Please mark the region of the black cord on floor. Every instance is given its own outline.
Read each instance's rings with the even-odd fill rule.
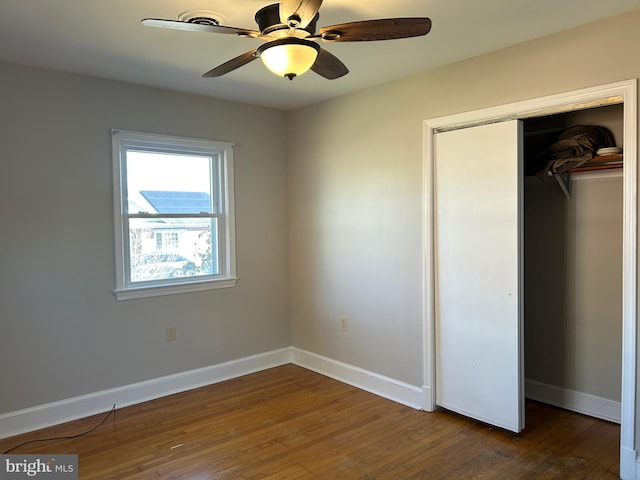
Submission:
[[[36,443],[77,438],[88,434],[96,430],[103,425],[110,416],[115,413],[116,409],[115,403],[112,408],[102,420],[99,424],[87,431],[82,433],[70,436],[66,436],[56,437],[41,439],[32,440],[21,443],[4,452],[3,455],[9,454],[11,452],[21,447],[32,443]]]

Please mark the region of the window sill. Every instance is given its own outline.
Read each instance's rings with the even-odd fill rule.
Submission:
[[[171,285],[160,285],[133,287],[113,290],[117,300],[123,300],[143,298],[185,293],[202,291],[225,288],[230,288],[236,285],[238,278],[234,277],[222,279]]]

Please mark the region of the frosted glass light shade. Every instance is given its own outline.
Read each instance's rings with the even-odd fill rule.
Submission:
[[[269,43],[258,49],[260,57],[266,67],[276,75],[291,79],[308,71],[314,64],[318,55],[320,48],[313,42],[295,38],[287,38]]]

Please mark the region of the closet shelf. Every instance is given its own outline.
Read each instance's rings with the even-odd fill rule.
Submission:
[[[595,157],[581,166],[568,170],[568,173],[582,172],[598,170],[622,168],[623,164],[623,154],[611,154],[613,155],[599,156]]]
[[[623,154],[611,154],[613,155],[599,156],[598,155],[579,167],[573,168],[562,174],[550,172],[549,170],[548,175],[554,177],[568,200],[572,198],[572,187],[570,174],[573,173],[612,169],[623,168]]]

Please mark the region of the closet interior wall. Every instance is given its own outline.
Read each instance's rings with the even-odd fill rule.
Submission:
[[[615,135],[617,147],[623,144],[623,105],[613,105],[524,120],[524,175],[524,272],[525,376],[528,390],[531,384],[565,393],[568,398],[574,392],[620,403],[621,390],[623,179],[621,169],[571,174],[572,198],[568,199],[552,176],[543,181],[536,175],[540,159],[538,155],[560,131],[570,126],[587,124],[605,126]]]

